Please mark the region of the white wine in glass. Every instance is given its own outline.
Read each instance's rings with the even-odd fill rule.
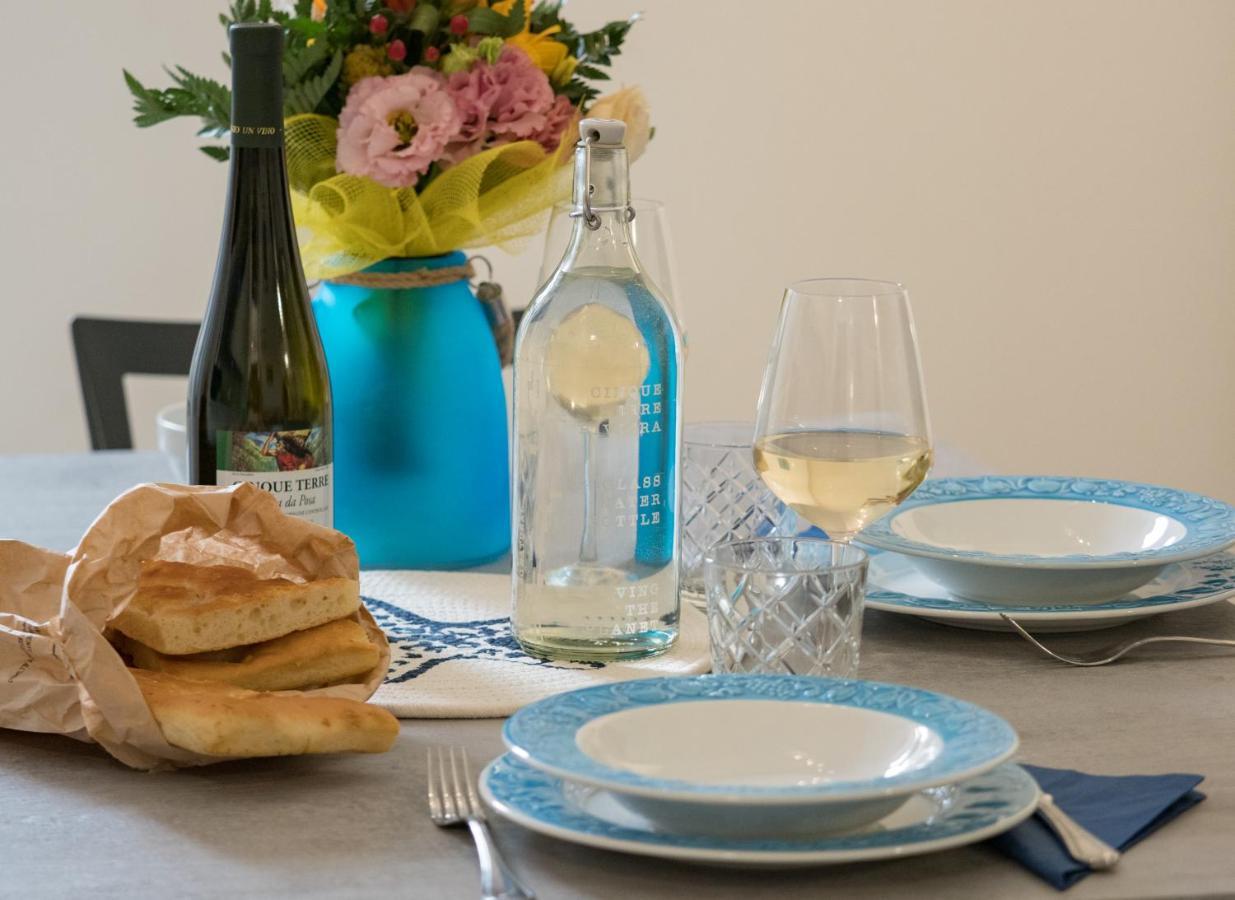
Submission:
[[[851,536],[907,498],[925,478],[932,461],[932,450],[923,437],[862,431],[807,431],[776,434],[760,438],[754,446],[755,468],[776,495],[801,516],[833,536]]]
[[[933,460],[917,345],[907,295],[902,286],[888,282],[824,278],[797,283],[787,290],[760,398],[754,449],[755,468],[776,496],[835,540],[845,541],[904,501],[924,481]]]

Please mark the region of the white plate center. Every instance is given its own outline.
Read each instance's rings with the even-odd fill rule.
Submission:
[[[810,786],[896,776],[925,767],[941,754],[943,742],[937,733],[906,718],[875,711],[829,704],[765,700],[715,700],[672,703],[624,710],[594,719],[579,729],[575,739],[581,751],[604,765],[645,776],[707,785],[767,787]]]
[[[962,501],[917,507],[903,511],[891,523],[891,531],[907,539],[943,549],[975,551],[999,555],[1061,556],[1078,555],[1097,556],[1162,549],[1182,541],[1187,531],[1185,524],[1171,517],[1150,511],[1101,502],[1024,498],[1005,498]]]

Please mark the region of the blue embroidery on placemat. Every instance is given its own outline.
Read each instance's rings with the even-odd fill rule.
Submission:
[[[381,600],[363,597],[364,603],[391,643],[391,668],[385,683],[401,683],[417,678],[439,665],[454,659],[487,659],[524,665],[554,668],[600,668],[604,664],[596,662],[555,663],[528,656],[519,646],[511,632],[509,619],[505,617],[464,621],[441,621],[422,616]]]

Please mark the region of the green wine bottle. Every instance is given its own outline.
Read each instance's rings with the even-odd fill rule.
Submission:
[[[232,77],[231,160],[225,219],[211,296],[197,343],[189,379],[188,422],[190,478],[197,484],[222,485],[249,481],[274,494],[285,512],[328,526],[332,525],[332,413],[329,377],[298,253],[283,146],[281,62],[284,32],[275,24],[237,24],[230,28]]]

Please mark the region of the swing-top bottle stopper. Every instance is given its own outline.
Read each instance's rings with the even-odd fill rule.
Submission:
[[[601,147],[615,147],[623,145],[626,128],[625,123],[620,120],[596,118],[585,118],[580,123],[579,128],[581,142]]]

